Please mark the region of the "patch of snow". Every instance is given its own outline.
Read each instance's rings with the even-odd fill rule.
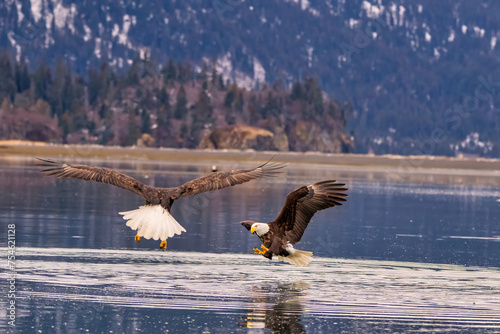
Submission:
[[[349,24],[348,22],[350,28],[353,29],[358,26],[359,22],[360,21],[352,18],[350,18],[349,20]]]
[[[318,10],[311,8],[309,8],[309,12],[314,16],[318,17],[320,16],[320,12]]]
[[[130,28],[131,22],[130,16],[126,14],[125,14],[123,18],[123,26],[121,31],[122,32],[118,34],[118,43],[120,44],[127,45],[128,43],[128,32]]]
[[[436,59],[439,59],[441,54],[440,53],[438,49],[436,48],[434,48],[434,57],[435,55]]]
[[[476,26],[473,27],[475,36],[478,37],[482,38],[484,36],[485,32],[485,30]]]
[[[15,47],[17,43],[15,38],[14,37],[15,33],[11,31],[7,33],[7,36],[12,46]]]
[[[119,25],[115,23],[113,27],[113,29],[111,33],[112,33],[112,36],[114,39],[117,35],[118,36],[120,30]]]
[[[92,32],[90,28],[85,24],[83,24],[84,32],[85,30],[85,35],[83,37],[84,41],[86,41],[86,42],[90,40],[92,36]]]
[[[22,3],[18,2],[16,2],[17,12],[18,20],[18,24],[21,24],[22,20],[23,22],[24,14],[22,12]]]
[[[52,28],[54,19],[54,15],[47,9],[46,9],[44,14],[46,29],[47,33],[45,35],[45,48],[48,48],[52,43],[53,45],[54,41],[51,35]]]
[[[398,18],[396,14],[397,9],[397,5],[395,3],[391,2],[390,8],[391,16],[393,20],[395,25],[399,24],[398,23]]]
[[[312,59],[314,48],[309,46],[308,48],[307,46],[308,62],[308,67],[311,68],[312,66]]]
[[[419,14],[422,13],[423,9],[423,6],[420,4],[417,5],[417,10]]]
[[[461,28],[462,34],[466,34],[467,32],[467,26],[466,25],[462,25]]]
[[[253,90],[257,82],[265,82],[265,77],[266,73],[262,65],[257,58],[254,58],[254,72],[253,77],[239,71],[233,69],[232,62],[232,57],[229,52],[220,58],[218,58],[215,65],[216,71],[222,75],[224,82],[228,80],[236,82],[238,86],[246,88],[248,90]]]
[[[367,17],[374,19],[378,18],[381,12],[381,8],[375,5],[373,5],[369,2],[365,0],[362,4],[362,8],[366,13]]]
[[[256,83],[254,79],[246,74],[239,71],[234,71],[232,74],[232,79],[236,82],[238,86],[246,88],[248,90],[253,90],[255,87],[255,83]]]
[[[224,81],[231,76],[232,70],[231,54],[228,52],[222,57],[218,59],[215,66],[218,73],[221,73],[224,79]]]
[[[22,50],[21,45],[16,45],[16,61],[19,62],[21,61]]]
[[[447,42],[453,42],[455,38],[455,34],[454,30],[451,30],[447,40],[449,41]]]
[[[70,8],[70,10],[68,20],[68,27],[72,33],[73,34],[75,34],[76,30],[74,26],[74,18],[77,12],[77,8],[75,4],[72,4]]]
[[[401,5],[399,7],[399,26],[402,26],[404,21],[404,15],[406,11],[405,7]]]
[[[37,22],[38,22],[42,16],[42,12],[41,14],[42,8],[42,0],[30,0],[31,6],[30,6],[33,17],[36,23]]]
[[[496,36],[492,36],[491,41],[490,39],[490,44],[491,50],[494,50],[497,42],[497,38]]]
[[[342,63],[346,62],[347,61],[347,57],[344,55],[339,55],[337,58],[337,64],[338,68],[342,68]]]
[[[57,3],[57,4],[54,9],[54,15],[55,19],[54,22],[57,28],[61,29],[65,27],[67,18],[71,10],[65,7],[60,3]]]
[[[260,82],[265,83],[266,77],[266,72],[262,65],[257,58],[254,57],[253,62],[253,66],[254,78],[255,82]]]
[[[299,4],[300,4],[302,10],[305,10],[310,7],[310,5],[309,0],[291,0],[293,2]],[[290,0],[286,0],[286,1],[290,1]]]
[[[432,38],[432,37],[429,32],[426,31],[425,34],[425,40],[428,42],[430,42]]]
[[[112,45],[113,45],[111,41],[108,41],[106,42],[107,46],[107,58],[109,59],[113,59],[112,54]]]
[[[94,52],[96,57],[99,59],[101,58],[101,38],[96,37],[95,40],[95,48]]]
[[[304,10],[305,10],[310,7],[310,5],[309,0],[303,0],[299,1],[301,2],[301,9]]]

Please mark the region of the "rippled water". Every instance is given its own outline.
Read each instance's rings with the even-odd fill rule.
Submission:
[[[326,166],[289,167],[285,175],[175,202],[173,214],[188,232],[169,240],[167,252],[158,251],[158,242],[144,240],[137,244],[117,212],[132,209],[142,204],[138,197],[110,186],[87,182],[42,178],[30,161],[2,162],[0,182],[8,191],[0,193],[0,220],[3,226],[14,223],[16,227],[17,332],[89,333],[214,332],[254,332],[301,333],[380,333],[437,332],[500,333],[500,193],[500,189],[486,186],[395,183],[380,181],[372,182],[329,170]],[[287,193],[301,185],[334,177],[348,184],[350,197],[346,205],[317,214],[297,248],[313,251],[315,255],[310,267],[299,268],[251,254],[251,249],[261,243],[237,223],[242,220],[271,221],[277,215]],[[149,183],[161,186],[179,184],[205,173],[208,168],[203,165],[108,164]],[[0,328],[6,328],[6,298],[0,299]],[[4,281],[13,272],[2,269],[0,277]],[[6,246],[6,235],[2,233],[0,242]]]
[[[299,332],[304,331],[332,333],[346,331],[384,332],[389,327],[396,332],[458,330],[500,332],[500,270],[475,267],[383,261],[316,258],[310,267],[298,268],[274,262],[267,262],[256,256],[239,254],[210,254],[194,252],[177,252],[163,253],[152,251],[67,249],[59,248],[20,248],[17,272],[20,294],[19,303],[21,328],[51,332],[51,328],[57,328],[62,332],[140,332],[149,333],[153,330],[180,332],[210,330],[236,331],[240,328],[267,328],[279,332]]]

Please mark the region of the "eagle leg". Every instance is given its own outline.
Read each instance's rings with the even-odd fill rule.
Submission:
[[[160,248],[164,251],[165,251],[167,247],[167,243],[166,240],[162,240],[160,244]]]
[[[136,233],[135,240],[135,241],[139,242],[141,239],[141,237],[137,234]]]

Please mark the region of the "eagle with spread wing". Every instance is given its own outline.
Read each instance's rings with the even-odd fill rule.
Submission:
[[[38,165],[45,168],[40,171],[49,176],[54,176],[58,178],[70,178],[94,181],[113,185],[132,192],[144,198],[146,203],[138,209],[119,213],[128,222],[125,224],[137,232],[134,240],[138,241],[142,238],[148,239],[161,240],[160,248],[166,250],[166,239],[187,231],[170,215],[171,207],[175,200],[185,197],[216,190],[247,182],[262,177],[273,177],[287,165],[269,161],[255,168],[246,170],[218,171],[187,182],[181,186],[170,188],[161,188],[146,185],[129,176],[108,168],[77,164],[60,163],[49,160],[36,158],[40,161]]]
[[[348,190],[343,183],[338,183],[334,180],[328,180],[299,188],[289,194],[286,198],[283,208],[275,221],[268,223],[261,223],[250,221],[244,221],[240,223],[249,230],[252,234],[256,234],[262,242],[262,250],[254,248],[255,254],[262,255],[271,260],[273,255],[277,255],[279,261],[285,261],[300,266],[307,266],[312,259],[312,252],[298,250],[294,249],[292,245],[298,243],[301,239],[309,223],[316,212],[322,210],[335,206],[339,206],[346,201],[345,197],[349,196],[344,192]]]

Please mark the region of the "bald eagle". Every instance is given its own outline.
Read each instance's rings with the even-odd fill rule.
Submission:
[[[260,223],[252,221],[244,221],[240,223],[249,230],[252,234],[256,234],[262,242],[262,250],[254,248],[255,254],[262,255],[271,260],[273,255],[277,255],[279,261],[285,261],[300,266],[307,266],[312,258],[312,252],[298,250],[294,249],[292,245],[298,243],[303,235],[311,219],[316,212],[330,207],[342,205],[348,195],[344,193],[347,189],[344,184],[338,183],[334,180],[328,180],[299,188],[289,194],[286,198],[283,208],[275,221],[268,223]]]
[[[147,203],[135,210],[123,212],[119,212],[127,222],[126,225],[137,232],[134,240],[138,241],[143,237],[147,239],[161,240],[160,248],[166,250],[166,239],[187,231],[173,218],[170,213],[173,202],[180,198],[221,189],[253,180],[262,177],[273,177],[286,165],[282,164],[267,162],[253,169],[213,172],[207,175],[190,181],[180,186],[171,188],[161,188],[146,185],[129,176],[108,168],[77,164],[60,163],[49,160],[36,158],[40,161],[38,165],[44,167],[41,171],[48,176],[54,176],[58,178],[70,178],[95,181],[113,185],[132,192],[144,198]]]

